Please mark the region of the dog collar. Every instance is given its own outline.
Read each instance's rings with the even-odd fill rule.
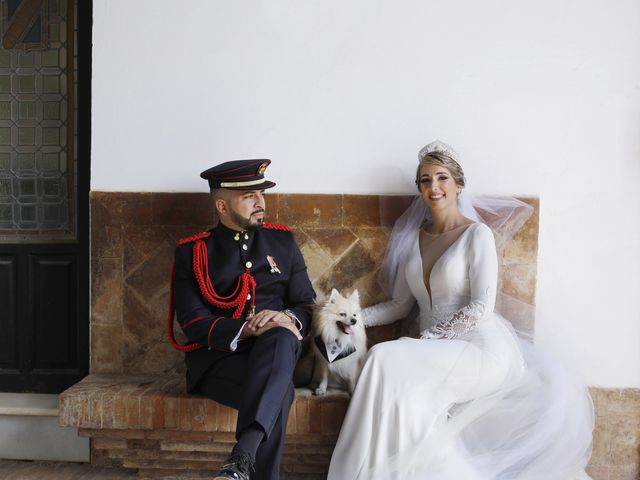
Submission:
[[[356,351],[356,349],[353,345],[349,344],[347,346],[343,346],[337,339],[326,345],[321,336],[318,335],[314,337],[314,341],[320,352],[329,363],[340,360],[350,355]]]

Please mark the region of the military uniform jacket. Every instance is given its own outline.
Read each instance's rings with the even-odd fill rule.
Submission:
[[[237,287],[239,276],[248,271],[255,280],[255,313],[265,309],[279,311],[289,308],[300,321],[301,335],[305,334],[310,323],[312,307],[315,302],[315,293],[308,277],[305,262],[292,234],[286,227],[268,224],[256,231],[237,232],[219,224],[204,239],[208,256],[208,273],[214,291],[221,297],[232,296]],[[205,347],[185,354],[187,369],[187,387],[190,392],[208,368],[221,358],[234,354],[231,345],[238,335],[249,314],[251,299],[248,299],[238,319],[233,318],[234,309],[223,309],[210,304],[203,296],[194,273],[193,260],[193,240],[176,247],[173,281],[173,292],[177,319],[189,341]],[[240,350],[248,348],[253,341],[249,338],[238,342]]]

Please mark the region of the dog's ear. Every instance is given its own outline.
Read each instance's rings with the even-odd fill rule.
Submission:
[[[335,301],[340,294],[339,293],[335,288],[333,288],[330,295],[329,300],[330,303],[335,303]]]
[[[359,305],[360,300],[359,299],[359,293],[357,289],[353,291],[350,297],[350,300],[353,301],[357,302]]]

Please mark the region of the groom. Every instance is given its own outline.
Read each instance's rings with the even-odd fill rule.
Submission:
[[[172,285],[177,319],[191,344],[179,345],[172,339],[173,346],[185,353],[188,392],[202,394],[220,403],[237,409],[236,443],[230,456],[214,479],[255,480],[277,480],[289,411],[294,398],[292,375],[301,348],[300,341],[306,332],[315,298],[304,260],[292,234],[286,226],[266,223],[264,190],[276,185],[263,177],[270,160],[235,160],[218,165],[200,173],[208,181],[219,224],[210,231],[179,241],[175,254],[175,264]]]

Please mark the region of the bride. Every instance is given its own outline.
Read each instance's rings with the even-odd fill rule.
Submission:
[[[594,413],[587,390],[578,386],[560,366],[537,352],[530,343],[519,338],[508,321],[495,312],[498,266],[494,234],[461,194],[466,181],[454,150],[437,140],[420,150],[416,182],[421,195],[395,225],[382,272],[392,292],[392,300],[363,310],[366,326],[388,324],[407,316],[417,301],[420,336],[381,343],[371,348],[352,399],[331,460],[328,480],[508,480],[562,480],[590,478],[583,472],[590,455]],[[517,207],[523,203],[511,198],[511,204]],[[496,235],[502,241],[504,231],[497,230]],[[499,213],[505,215],[502,204]]]

